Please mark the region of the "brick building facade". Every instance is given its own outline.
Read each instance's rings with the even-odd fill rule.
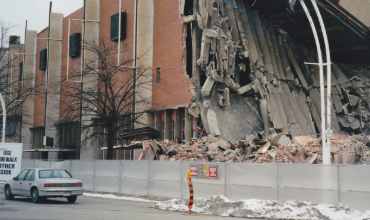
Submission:
[[[150,91],[138,91],[139,95],[148,99],[149,106],[137,106],[136,109],[145,109],[147,113],[142,117],[140,126],[149,126],[156,129],[162,133],[162,138],[175,139],[189,139],[193,137],[192,130],[193,124],[186,109],[190,105],[193,98],[192,83],[186,70],[186,23],[180,9],[181,1],[151,1],[121,0],[121,11],[119,7],[119,0],[86,0],[84,7],[64,17],[61,26],[56,22],[59,14],[51,12],[50,26],[37,34],[34,54],[36,58],[34,70],[35,80],[35,88],[33,104],[32,126],[21,128],[25,131],[29,130],[29,136],[30,143],[24,145],[24,158],[61,159],[100,159],[104,156],[103,147],[97,139],[90,143],[96,150],[87,150],[86,154],[80,151],[79,129],[80,121],[67,119],[65,109],[74,103],[66,94],[72,87],[81,85],[81,79],[80,75],[82,64],[89,55],[82,45],[79,56],[70,57],[72,35],[79,34],[81,39],[81,46],[84,36],[86,43],[89,36],[99,36],[98,39],[90,38],[100,44],[103,40],[107,47],[121,51],[117,62],[125,62],[125,65],[135,68],[144,66],[151,77],[150,82]],[[120,11],[125,14],[124,35],[120,41],[111,40],[111,18]],[[137,149],[133,152],[117,150],[115,157],[119,159],[136,159],[140,153]],[[60,77],[51,78],[46,76],[56,73],[48,68],[59,64]],[[53,85],[60,85],[60,94],[52,95],[46,92]],[[44,146],[44,136],[53,136],[53,146]],[[62,39],[52,39],[49,30],[53,30],[55,34],[62,32]],[[59,102],[57,111],[51,109],[54,107],[47,104],[55,101]],[[92,29],[89,25],[98,25],[99,29]],[[53,120],[53,124],[47,124],[45,120]],[[25,36],[26,40],[30,41],[31,36]],[[62,52],[57,52],[58,44]],[[91,17],[100,18],[93,20],[88,18]],[[52,61],[49,57],[54,57]],[[45,64],[40,58],[45,60]],[[55,46],[51,47],[53,42]]]

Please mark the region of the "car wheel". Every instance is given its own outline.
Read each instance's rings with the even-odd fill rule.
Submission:
[[[31,196],[32,194],[32,202],[35,203],[36,203],[40,202],[40,199],[39,194],[37,188],[33,188],[35,189],[32,189]]]
[[[74,203],[77,199],[77,195],[73,196],[71,196],[67,197],[68,203]]]
[[[6,200],[10,200],[14,199],[14,195],[12,193],[9,185],[8,184],[5,188],[5,196]]]

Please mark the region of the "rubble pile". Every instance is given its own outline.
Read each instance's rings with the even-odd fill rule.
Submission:
[[[321,139],[316,139],[309,136],[304,136],[292,137],[289,133],[272,134],[266,135],[261,139],[261,132],[258,136],[250,135],[244,140],[233,142],[221,140],[220,138],[211,135],[198,139],[193,139],[186,143],[177,143],[169,140],[161,141],[150,141],[150,145],[156,145],[156,149],[163,149],[158,152],[157,159],[161,160],[178,161],[221,162],[259,163],[295,163],[322,164],[323,159],[322,154],[322,146]],[[366,146],[365,141],[356,136],[350,137],[343,135],[334,135],[331,141],[332,164],[370,164],[370,149]],[[150,148],[153,152],[155,148]]]
[[[280,132],[285,130],[295,136],[312,135],[321,133],[320,79],[318,65],[308,65],[319,61],[316,50],[297,43],[281,26],[278,21],[270,20],[265,16],[252,8],[246,1],[199,0],[199,11],[194,17],[198,26],[200,43],[198,50],[197,69],[204,80],[200,85],[200,89],[197,98],[190,107],[189,111],[198,126],[202,128],[202,133],[218,135],[225,139],[241,139],[246,133],[255,134],[260,131],[272,128]],[[331,122],[333,133],[358,133],[367,128],[370,121],[370,70],[365,67],[332,63],[331,92],[332,105]],[[248,111],[241,116],[229,120],[234,122],[243,121],[243,125],[237,125],[242,132],[237,136],[235,131],[225,126],[226,112],[242,104]],[[236,96],[242,97],[245,101],[240,101]],[[239,110],[229,115],[236,115]],[[325,88],[328,81],[325,79]]]

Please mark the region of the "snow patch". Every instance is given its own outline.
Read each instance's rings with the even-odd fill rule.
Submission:
[[[341,204],[329,205],[331,204],[317,204],[305,201],[291,200],[283,202],[279,202],[271,200],[261,200],[253,199],[236,201],[232,201],[221,195],[217,196],[214,196],[209,199],[195,199],[192,210],[193,213],[214,214],[214,215],[234,217],[259,218],[293,219],[314,219],[337,220],[351,220],[370,219],[370,211],[362,212],[350,209],[350,208]],[[188,212],[188,199],[173,199],[163,202],[158,202],[154,207],[161,210]]]

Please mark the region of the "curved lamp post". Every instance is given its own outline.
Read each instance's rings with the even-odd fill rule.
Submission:
[[[3,119],[2,134],[2,142],[5,143],[5,135],[6,119],[6,108],[4,100],[2,95],[0,91],[0,101],[2,106],[3,114]]]
[[[324,23],[320,12],[318,8],[315,0],[311,0],[311,2],[317,15],[321,28],[324,40],[326,50],[326,54],[327,62],[323,64],[323,60],[320,43],[316,28],[312,18],[304,0],[299,0],[300,3],[308,19],[312,29],[317,49],[319,63],[315,63],[312,65],[318,65],[320,74],[320,83],[321,105],[321,115],[323,152],[323,164],[330,164],[330,139],[333,133],[331,129],[331,65],[330,50],[328,40]],[[323,70],[325,64],[327,67],[327,115],[325,119],[325,106],[324,75]],[[290,5],[292,9],[296,1],[297,0],[290,0]],[[305,63],[308,64],[313,64],[311,63]]]

